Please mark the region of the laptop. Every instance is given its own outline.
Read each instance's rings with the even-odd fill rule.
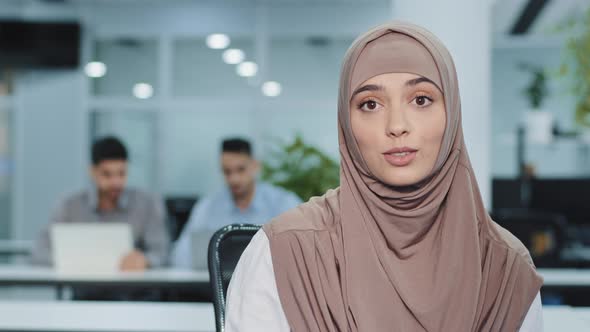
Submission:
[[[54,268],[58,274],[79,275],[114,274],[118,273],[121,261],[127,254],[133,250],[133,240],[131,228],[128,223],[112,222],[107,223],[93,222],[83,223],[56,223],[51,228],[52,253]]]
[[[191,234],[191,242],[192,264],[192,268],[196,270],[208,270],[208,248],[210,240],[216,231],[217,230],[199,230]]]

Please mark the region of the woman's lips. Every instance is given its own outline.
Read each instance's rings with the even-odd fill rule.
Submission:
[[[384,153],[383,154],[386,161],[392,165],[397,167],[401,167],[406,166],[411,163],[414,159],[418,150],[406,147],[400,148],[394,148]]]

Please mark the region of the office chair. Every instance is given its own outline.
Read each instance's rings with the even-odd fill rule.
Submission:
[[[165,201],[168,217],[168,225],[170,230],[171,240],[176,241],[181,233],[190,216],[190,212],[197,201],[197,197],[182,197],[167,197]]]
[[[242,253],[250,242],[252,238],[261,227],[260,225],[242,224],[234,224],[223,227],[214,234],[210,241],[208,249],[208,264],[211,287],[213,294],[213,300],[216,324],[216,332],[224,332],[226,295],[228,286],[235,268]]]
[[[534,210],[522,209],[499,209],[492,214],[492,218],[500,225],[509,231],[520,240],[528,249],[534,262],[537,267],[557,267],[561,265],[560,255],[567,241],[567,220],[563,215]]]

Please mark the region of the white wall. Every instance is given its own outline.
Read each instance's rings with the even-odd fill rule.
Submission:
[[[35,236],[39,227],[48,221],[48,215],[59,197],[68,192],[79,189],[83,186],[86,173],[86,138],[85,125],[87,121],[82,100],[83,92],[83,77],[78,71],[31,71],[19,75],[15,83],[15,135],[16,151],[14,193],[14,220],[13,235],[19,239],[29,239]]]

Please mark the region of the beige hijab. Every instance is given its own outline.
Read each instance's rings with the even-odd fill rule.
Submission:
[[[342,67],[338,108],[341,163],[340,188],[332,191],[278,217],[264,228],[269,239],[279,296],[289,324],[293,331],[357,331],[367,332],[388,331],[439,331],[450,332],[479,331],[517,331],[543,281],[536,272],[526,248],[514,237],[491,220],[484,207],[465,146],[461,124],[461,109],[456,73],[450,53],[436,37],[424,29],[414,25],[396,22],[380,26],[359,37],[348,50]],[[372,76],[392,72],[409,72],[429,78],[439,86],[445,98],[447,125],[437,161],[430,177],[410,188],[393,188],[384,184],[372,175],[362,158],[351,129],[349,105],[352,91]]]

